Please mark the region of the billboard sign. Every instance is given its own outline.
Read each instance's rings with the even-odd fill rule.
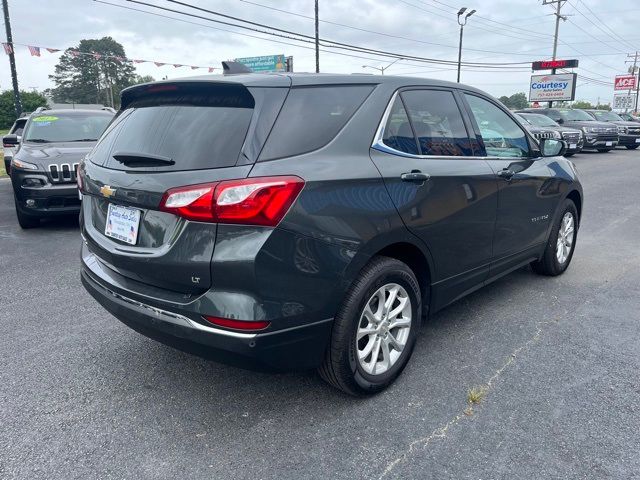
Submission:
[[[615,77],[614,88],[615,91],[624,90],[636,90],[636,76],[632,75],[620,75]]]
[[[240,58],[236,58],[235,61],[243,64],[255,72],[284,72],[286,68],[285,54],[275,55],[263,56]]]
[[[532,62],[532,70],[547,70],[561,68],[573,68],[578,67],[578,63],[579,63],[577,59],[572,59],[568,60],[556,60],[538,61]]]
[[[575,94],[577,74],[573,73],[564,74],[531,75],[529,100],[530,102],[553,101],[574,100]]]
[[[619,110],[626,110],[635,108],[635,104],[636,96],[635,94],[628,95],[624,94],[615,94],[612,108]]]

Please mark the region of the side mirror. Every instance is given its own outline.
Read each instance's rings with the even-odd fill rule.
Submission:
[[[558,124],[563,124],[564,122],[565,121],[561,118],[559,118],[555,120]]]
[[[551,139],[546,138],[540,140],[539,143],[541,154],[544,157],[551,157],[564,155],[567,149],[567,146],[565,142],[561,140]]]
[[[17,135],[13,134],[9,134],[11,135],[5,135],[3,138],[3,145],[6,146],[12,147],[20,144],[20,139]]]

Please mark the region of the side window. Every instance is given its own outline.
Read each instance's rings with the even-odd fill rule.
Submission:
[[[452,92],[441,90],[409,90],[401,94],[409,114],[410,119],[417,137],[422,155],[447,156],[469,156],[473,154],[467,131],[464,125],[463,119]]]
[[[328,144],[346,124],[356,111],[363,103],[374,87],[370,85],[330,85],[292,88],[278,117],[260,157],[260,161],[298,155],[316,150]]]
[[[529,157],[529,145],[526,135],[519,125],[503,111],[492,103],[475,95],[465,94],[473,115],[479,128],[484,143],[487,156],[506,157]]]
[[[397,96],[392,107],[391,111],[384,128],[383,143],[387,146],[395,150],[415,155],[419,154],[417,143],[408,117],[401,99]]]

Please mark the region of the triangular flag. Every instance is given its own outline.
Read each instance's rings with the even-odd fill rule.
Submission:
[[[201,67],[195,66],[191,66],[190,68],[193,70],[199,69]]]
[[[134,59],[133,62],[137,64],[144,63],[146,62],[146,60]]]
[[[80,52],[76,50],[70,50],[69,53],[74,57],[76,57],[80,56]]]
[[[154,62],[155,65],[159,67],[166,65],[166,63],[158,62]]]
[[[92,54],[93,56],[96,60],[100,60],[102,58],[102,54],[98,53],[94,53]]]
[[[13,48],[11,44],[7,43],[2,43],[4,50],[7,55],[11,55],[13,52]]]
[[[215,68],[213,67],[209,67],[208,70],[209,74],[210,73],[214,72]]]
[[[53,53],[61,51],[59,50],[61,49],[50,48],[46,48],[46,49],[49,53]]]
[[[40,57],[40,48],[35,46],[28,46],[31,56],[35,56]]]
[[[184,65],[180,64],[174,64],[172,65],[176,68],[182,67]]]

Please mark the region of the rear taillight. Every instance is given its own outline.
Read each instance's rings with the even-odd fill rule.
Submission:
[[[270,325],[270,321],[250,321],[230,319],[212,316],[202,316],[205,320],[215,325],[236,330],[249,331],[257,331],[266,329]]]
[[[79,191],[82,193],[84,193],[83,186],[83,178],[81,174],[81,172],[79,168],[77,168],[76,171],[77,186]]]
[[[10,148],[15,147],[15,145],[9,144],[7,144],[3,143],[3,148]]]
[[[284,176],[280,177],[264,177],[233,180],[174,188],[167,191],[160,204],[160,210],[172,213],[190,220],[209,222],[270,226],[276,226],[284,216],[293,203],[304,186],[304,182],[301,178],[293,176]]]

